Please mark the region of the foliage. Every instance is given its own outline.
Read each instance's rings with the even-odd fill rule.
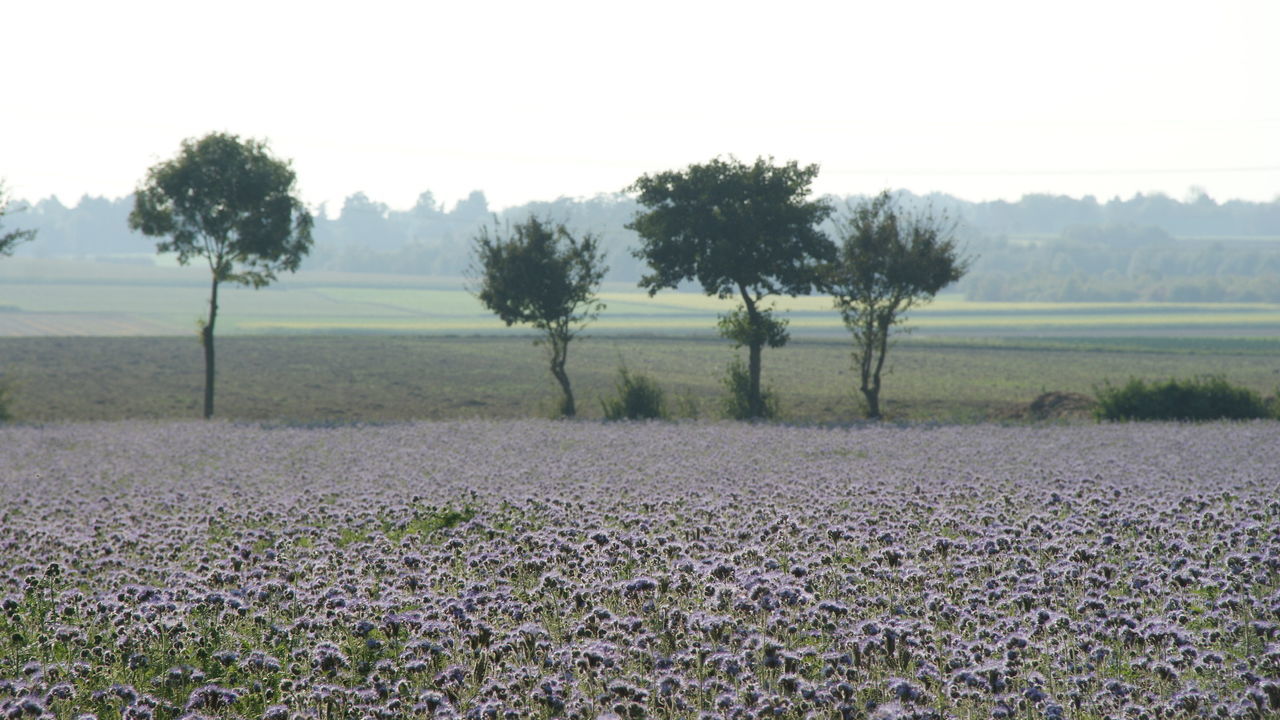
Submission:
[[[677,410],[674,414],[678,417],[693,420],[698,419],[701,415],[700,407],[697,399],[690,390],[686,390],[676,397]]]
[[[408,517],[395,517],[389,514],[380,514],[372,528],[378,530],[393,544],[400,544],[409,536],[417,536],[418,541],[429,541],[435,533],[472,520],[476,514],[476,510],[468,505],[459,510],[448,507],[420,506],[414,505],[410,509]],[[342,529],[335,544],[340,548],[372,540],[372,535],[369,529],[348,527]]]
[[[157,252],[174,252],[183,266],[198,256],[207,260],[215,283],[229,282],[260,288],[275,280],[279,271],[295,271],[311,247],[313,218],[296,196],[296,176],[289,163],[271,156],[265,142],[223,133],[211,133],[201,138],[183,140],[178,156],[151,167],[142,185],[136,190],[135,205],[128,219],[131,228],[149,236],[169,238],[156,243]]]
[[[597,236],[588,233],[576,239],[563,224],[555,224],[531,215],[522,223],[508,229],[504,238],[496,226],[491,233],[486,226],[474,239],[475,260],[472,272],[480,284],[476,294],[483,305],[492,311],[508,326],[518,323],[531,325],[542,332],[549,349],[551,372],[562,388],[561,414],[570,417],[576,414],[573,392],[565,369],[569,342],[606,307],[595,297],[597,288],[607,270]]]
[[[1145,420],[1180,420],[1197,421],[1221,419],[1243,420],[1276,417],[1275,413],[1257,392],[1228,383],[1224,377],[1211,375],[1182,380],[1172,379],[1162,382],[1150,382],[1132,377],[1125,385],[1117,387],[1107,383],[1094,390],[1099,402],[1094,414],[1100,420],[1122,421]]]
[[[613,421],[622,420],[662,419],[667,417],[666,405],[664,392],[655,380],[646,375],[631,373],[624,365],[618,368],[618,380],[615,387],[617,395],[613,398],[600,400],[605,419]]]
[[[719,316],[718,327],[721,336],[733,341],[735,348],[747,346],[778,348],[784,346],[789,341],[788,319],[775,317],[772,308],[759,309],[754,324],[747,311],[740,307],[733,311]]]
[[[838,258],[825,269],[824,283],[854,340],[853,357],[870,418],[879,418],[881,379],[891,333],[895,327],[905,322],[908,310],[930,300],[937,292],[963,275],[969,261],[959,259],[954,238],[955,224],[943,214],[936,216],[928,212],[910,213],[902,210],[889,192],[885,191],[875,198],[851,206],[846,216],[837,220],[840,248]]]
[[[724,417],[735,420],[769,420],[778,418],[780,413],[779,402],[776,391],[770,388],[760,388],[758,405],[753,407],[751,392],[751,383],[748,371],[739,358],[735,357],[729,364],[722,379],[722,384],[727,394],[722,398]]]
[[[7,377],[0,376],[0,423],[8,422],[13,420],[13,416],[11,407],[12,403],[13,382]]]
[[[781,347],[787,340],[786,326],[759,305],[766,296],[808,294],[816,283],[818,264],[834,257],[835,248],[818,226],[833,210],[825,200],[808,200],[810,186],[818,171],[817,165],[801,167],[794,161],[776,167],[771,159],[758,158],[749,166],[732,157],[673,171],[641,176],[630,188],[645,209],[627,226],[639,234],[642,244],[633,254],[644,261],[650,270],[639,282],[652,295],[661,289],[676,289],[682,282],[697,281],[707,295],[742,300],[738,311],[721,319],[721,334],[748,348],[748,417],[760,417],[765,411],[760,390],[761,347]]]
[[[18,244],[33,239],[36,234],[36,230],[28,229],[3,232],[3,226],[0,224],[0,256],[11,255]],[[6,215],[15,211],[8,198],[7,193],[2,183],[0,183],[0,221]]]
[[[643,245],[634,254],[648,264],[650,270],[639,283],[652,294],[661,289],[674,289],[682,282],[696,280],[707,294],[727,298],[748,293],[755,298],[777,294],[796,295],[809,293],[814,283],[815,261],[829,258],[834,253],[829,240],[817,227],[833,210],[825,200],[806,200],[819,168],[815,165],[801,167],[793,161],[779,167],[760,157],[750,166],[730,157],[676,171],[641,176],[630,188],[646,210],[637,214],[629,227],[639,234]]]
[[[478,268],[472,273],[479,276],[480,286],[475,295],[508,326],[518,323],[529,324],[542,331],[552,332],[563,326],[574,331],[596,318],[604,306],[594,296],[605,269],[597,238],[589,233],[576,239],[564,225],[529,216],[524,222],[508,229],[505,239],[495,228],[491,237],[489,228],[483,227],[475,239],[475,254]]]
[[[151,167],[142,185],[137,189],[134,208],[129,216],[129,227],[149,236],[169,238],[157,243],[157,252],[176,252],[179,264],[186,265],[192,258],[203,257],[210,267],[212,280],[208,319],[201,322],[201,339],[205,352],[206,367],[204,413],[206,419],[213,415],[214,361],[214,331],[218,309],[217,298],[219,283],[229,282],[260,288],[272,282],[279,271],[296,271],[312,244],[313,218],[295,194],[296,177],[288,162],[271,157],[264,142],[213,132],[197,140],[184,139],[178,156]]]

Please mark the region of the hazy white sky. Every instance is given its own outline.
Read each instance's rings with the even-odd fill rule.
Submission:
[[[403,209],[426,189],[449,206],[473,189],[484,189],[494,209],[534,200],[620,191],[638,176],[732,153],[747,161],[759,155],[822,165],[815,190],[835,194],[874,192],[884,187],[943,192],[974,200],[1047,192],[1107,198],[1157,190],[1181,198],[1194,184],[1217,199],[1270,200],[1280,196],[1280,6],[1275,0],[1165,0],[808,2],[592,1],[490,2],[275,2],[271,0],[67,2],[44,0],[7,5],[0,51],[0,174],[13,196],[33,200],[55,194],[70,205],[84,194],[114,197],[131,193],[149,166],[175,154],[182,139],[220,130],[268,140],[276,155],[293,160],[304,200],[329,203],[331,214],[355,191]]]

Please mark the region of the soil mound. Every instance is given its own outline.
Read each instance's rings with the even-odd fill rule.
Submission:
[[[1033,400],[1024,413],[1026,418],[1038,420],[1048,420],[1070,418],[1086,418],[1091,416],[1096,402],[1092,397],[1079,393],[1051,391],[1042,394]]]

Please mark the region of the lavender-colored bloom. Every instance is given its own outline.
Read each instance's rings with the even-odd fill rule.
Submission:
[[[191,692],[186,703],[186,710],[218,710],[229,707],[235,703],[239,697],[238,693],[232,690],[215,685],[206,685]]]
[[[113,717],[168,717],[232,715],[254,706],[274,720],[334,716],[395,717],[746,717],[1179,717],[1278,713],[1280,537],[1279,429],[1273,424],[818,429],[702,424],[640,426],[478,421],[329,429],[267,428],[220,423],[116,424],[0,429],[0,609],[21,638],[0,637],[0,655],[15,658],[13,677],[0,679],[0,715],[32,697],[58,717],[89,709]],[[60,663],[34,653],[38,633],[20,628],[38,610],[45,641],[59,643]],[[868,451],[875,462],[848,462],[850,447]]]
[[[348,657],[333,643],[322,642],[315,647],[312,654],[312,664],[322,671],[331,672],[349,665]]]

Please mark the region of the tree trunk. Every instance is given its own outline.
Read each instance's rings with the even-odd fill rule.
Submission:
[[[880,418],[878,368],[876,361],[876,352],[877,344],[875,330],[876,326],[872,319],[866,317],[858,327],[849,326],[854,330],[855,342],[854,354],[860,381],[859,388],[866,401],[868,418],[875,420]]]
[[[879,401],[880,383],[878,368],[873,371],[871,366],[874,349],[868,348],[862,359],[860,370],[862,375],[860,389],[863,394],[867,404],[867,418],[877,421],[881,416]]]
[[[756,341],[749,344],[748,370],[749,374],[749,409],[751,418],[758,418],[763,417],[764,411],[760,387],[762,346],[761,342]]]
[[[751,338],[748,344],[749,353],[748,362],[749,385],[748,390],[748,402],[749,416],[754,419],[762,417],[764,412],[760,389],[762,347],[764,343],[764,330],[761,326],[762,319],[751,296],[744,287],[740,286],[739,290],[747,312]]]
[[[204,350],[205,364],[204,418],[209,419],[213,416],[214,408],[215,351],[214,346],[214,330],[217,308],[218,279],[215,275],[212,285],[208,320],[201,329],[201,339]]]
[[[878,397],[879,397],[879,388],[864,386],[862,389],[867,405],[867,415],[870,420],[879,420],[881,415]]]
[[[574,417],[576,413],[575,403],[568,376],[565,370],[567,355],[568,338],[558,338],[553,336],[550,340],[552,350],[550,368],[553,375],[560,385],[564,394],[561,410],[563,417]]]
[[[887,353],[887,344],[890,324],[881,319],[868,322],[869,335],[862,370],[862,390],[868,406],[868,419],[881,420],[879,397],[881,387],[881,376]]]

